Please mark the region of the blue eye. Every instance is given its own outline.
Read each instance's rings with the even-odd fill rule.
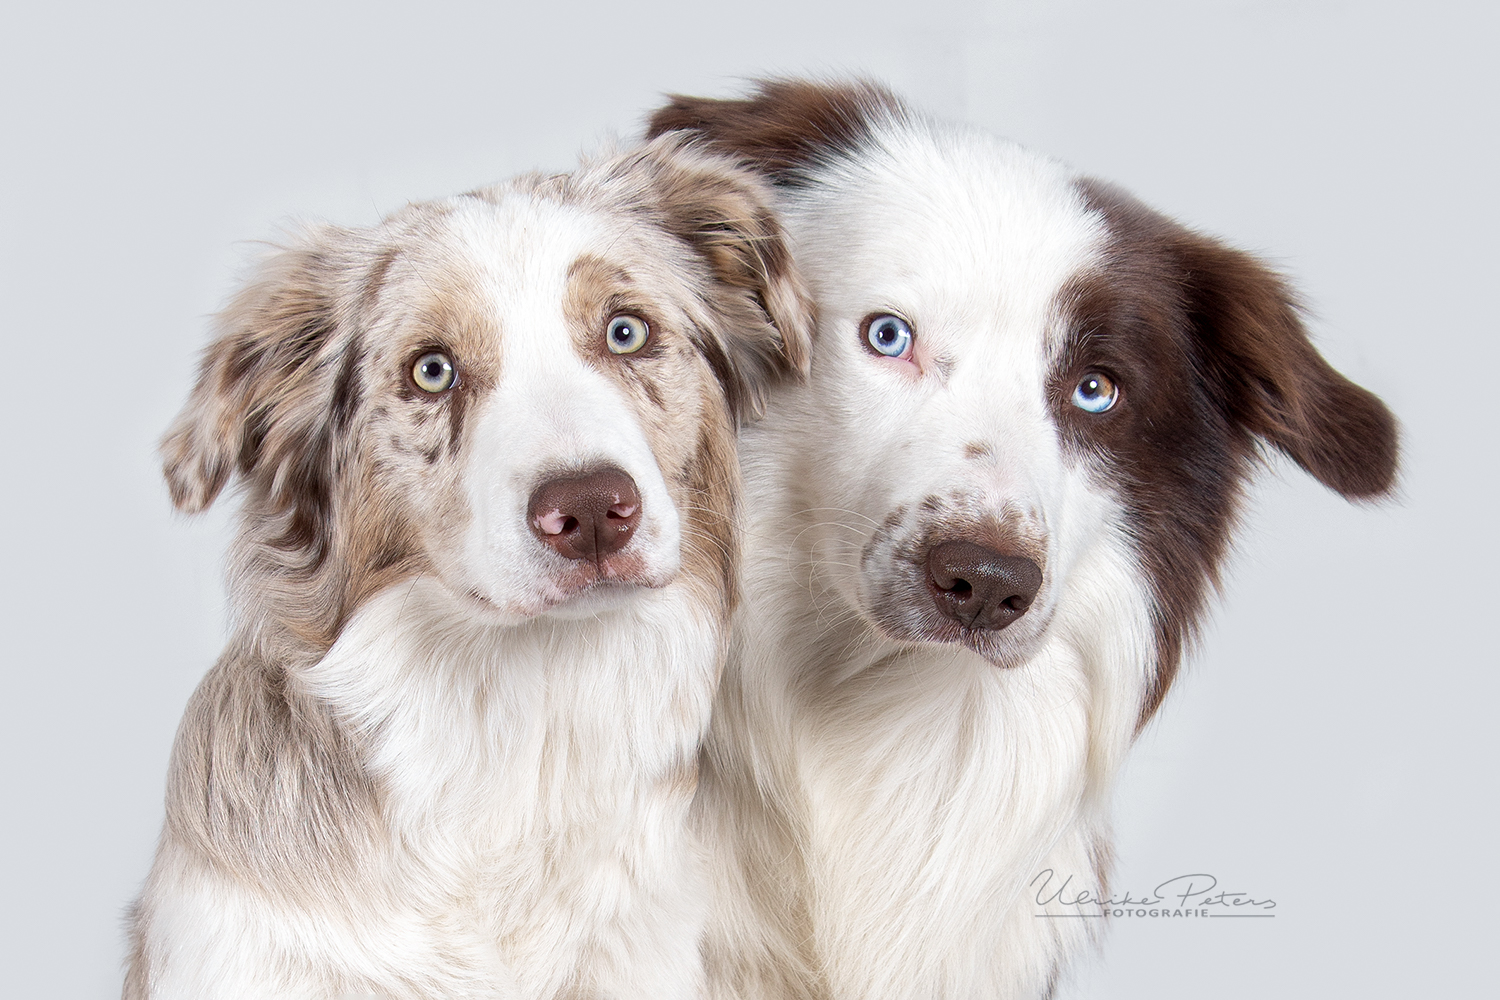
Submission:
[[[632,315],[620,315],[612,318],[608,324],[606,338],[609,350],[616,354],[631,354],[640,351],[646,344],[649,338],[650,330],[645,320]]]
[[[910,358],[914,335],[908,323],[899,317],[891,314],[875,314],[867,319],[864,324],[866,342],[873,351],[882,356],[900,359]]]
[[[1071,399],[1072,404],[1088,413],[1099,414],[1112,408],[1118,400],[1119,392],[1117,385],[1110,377],[1098,372],[1090,372],[1081,379],[1075,387]]]

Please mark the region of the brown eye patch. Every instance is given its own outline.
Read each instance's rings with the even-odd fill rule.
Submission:
[[[615,367],[630,367],[639,362],[658,357],[666,348],[664,341],[671,339],[668,325],[662,321],[660,311],[648,302],[652,297],[642,292],[636,276],[620,265],[591,254],[583,254],[573,261],[567,273],[563,311],[580,357]]]
[[[1157,655],[1156,676],[1141,713],[1142,723],[1151,716],[1170,684],[1220,569],[1244,485],[1263,444],[1278,447],[1331,487],[1349,496],[1368,496],[1387,488],[1395,464],[1394,423],[1381,403],[1334,372],[1310,345],[1285,281],[1254,258],[1184,228],[1110,187],[1082,180],[1078,190],[1107,221],[1110,235],[1104,266],[1076,281],[1058,300],[1074,331],[1055,362],[1051,379],[1054,415],[1067,448],[1099,473],[1101,482],[1120,496],[1154,594]],[[1106,385],[1086,381],[1100,372],[1117,382],[1117,400],[1097,413],[1077,404],[1106,400]]]

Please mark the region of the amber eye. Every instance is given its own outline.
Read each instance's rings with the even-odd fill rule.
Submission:
[[[452,361],[446,354],[439,352],[432,352],[419,357],[412,368],[412,379],[416,386],[423,391],[432,394],[439,394],[451,388],[456,383],[456,370]]]
[[[646,344],[650,335],[649,325],[641,318],[631,315],[620,315],[612,318],[607,325],[606,338],[609,349],[614,354],[632,354],[641,350]]]
[[[1116,384],[1109,376],[1099,372],[1089,372],[1081,378],[1075,387],[1071,399],[1073,405],[1091,414],[1099,414],[1111,409],[1117,402],[1120,393]]]

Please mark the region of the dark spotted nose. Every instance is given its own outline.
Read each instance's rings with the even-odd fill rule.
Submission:
[[[531,528],[542,541],[568,559],[596,561],[622,549],[628,542],[639,522],[642,503],[635,482],[620,468],[607,466],[549,480],[537,487],[530,499],[528,515]]]
[[[967,541],[949,541],[936,544],[928,552],[926,563],[928,585],[937,609],[946,617],[971,628],[991,630],[1003,629],[1026,613],[1041,586],[1043,575],[1039,566],[1029,558],[1006,555],[984,546]]]

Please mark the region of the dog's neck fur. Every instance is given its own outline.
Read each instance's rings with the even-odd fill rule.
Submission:
[[[326,656],[296,677],[309,693],[325,701],[358,740],[379,734],[368,764],[386,796],[389,822],[404,833],[435,827],[469,833],[483,812],[496,811],[491,831],[498,841],[589,824],[612,810],[605,804],[654,780],[690,784],[697,743],[708,716],[719,638],[678,590],[642,593],[597,616],[564,620],[543,618],[512,626],[486,623],[430,577],[390,587],[355,616]]]
[[[594,617],[496,626],[432,578],[421,577],[385,589],[352,616],[327,654],[308,664],[268,664],[233,644],[188,708],[192,737],[177,747],[166,857],[197,855],[241,885],[257,885],[278,907],[316,919],[323,948],[346,942],[339,964],[351,971],[366,963],[365,978],[327,984],[334,993],[390,980],[406,956],[442,948],[450,977],[423,988],[444,995],[487,983],[476,995],[503,995],[508,977],[524,996],[554,996],[579,987],[653,989],[638,968],[612,968],[611,947],[693,952],[701,916],[696,881],[680,877],[694,855],[685,820],[697,777],[696,753],[707,722],[722,638],[717,624],[682,586],[646,592]],[[263,905],[226,882],[205,890],[204,908]],[[157,919],[207,920],[184,888],[176,909]],[[228,757],[267,762],[245,779],[214,763]],[[387,958],[368,935],[406,926]],[[658,995],[677,995],[685,985],[664,980]],[[290,795],[298,807],[278,810],[270,804]]]
[[[849,513],[819,508],[803,485],[816,480],[793,463],[777,468],[775,458],[794,454],[795,421],[778,419],[798,406],[794,387],[741,439],[748,487],[744,603],[736,617],[736,637],[710,736],[704,805],[710,836],[734,842],[762,922],[782,935],[745,950],[759,958],[719,957],[717,986],[758,980],[768,996],[803,979],[808,995],[903,997],[1041,995],[1051,988],[1060,959],[1093,931],[1086,921],[1038,920],[1028,881],[1048,867],[1105,891],[1109,864],[1108,792],[1130,743],[1155,658],[1146,603],[1140,600],[1131,629],[1104,637],[1090,623],[1102,604],[1138,590],[1123,539],[1107,537],[1084,557],[1095,564],[1072,575],[1086,591],[1063,601],[1042,652],[1022,667],[1004,671],[957,646],[897,644],[881,637],[819,570],[817,525]],[[763,878],[791,887],[778,899],[752,887]],[[758,796],[728,795],[735,783],[754,782]],[[725,893],[719,903],[731,910],[746,903]],[[718,752],[715,745],[737,746],[738,757]],[[884,866],[876,879],[865,870],[872,861]]]

